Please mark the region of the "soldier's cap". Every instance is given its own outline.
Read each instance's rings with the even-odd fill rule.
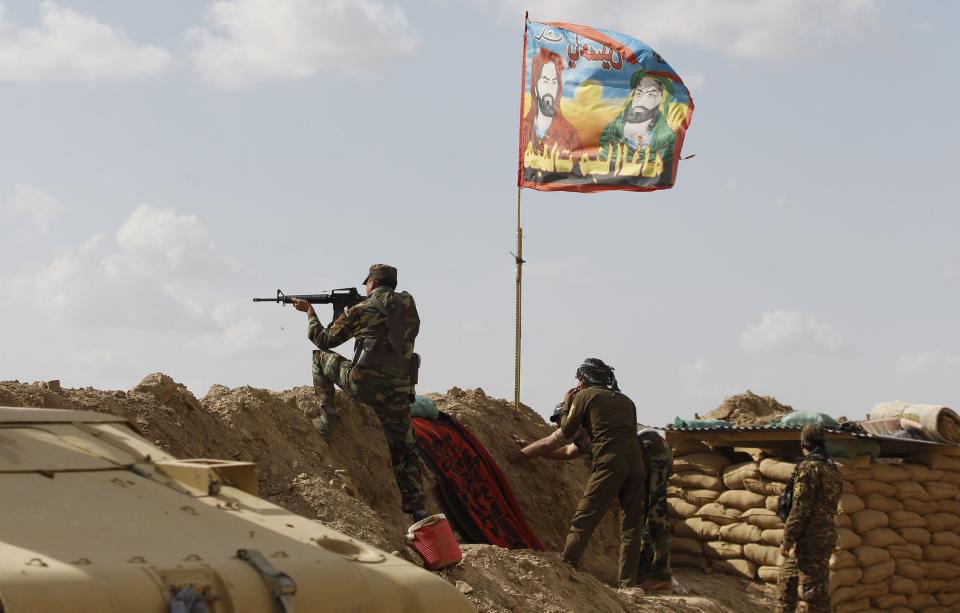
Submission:
[[[365,284],[372,279],[382,284],[396,286],[397,284],[397,268],[386,264],[375,264],[370,267],[369,272],[362,284]]]
[[[804,448],[812,450],[825,445],[825,434],[822,426],[813,424],[807,424],[802,428],[800,436],[801,446]]]

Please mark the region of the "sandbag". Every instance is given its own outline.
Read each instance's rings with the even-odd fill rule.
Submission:
[[[960,517],[946,513],[938,513],[929,514],[925,516],[927,529],[933,532],[938,532],[952,529],[960,525]]]
[[[764,544],[778,547],[782,544],[784,531],[783,529],[768,529],[762,531],[760,542]]]
[[[768,496],[779,496],[785,491],[785,484],[778,482],[759,479],[744,479],[742,488],[753,493]]]
[[[935,502],[935,507],[937,512],[942,512],[960,516],[960,500],[939,500]]]
[[[762,476],[775,481],[786,482],[789,480],[797,464],[772,458],[762,459],[759,465],[759,471]]]
[[[673,526],[673,533],[678,536],[696,539],[702,541],[716,539],[719,533],[719,525],[710,521],[705,520],[697,517],[676,521]]]
[[[932,539],[931,541],[933,545],[948,545],[960,549],[960,535],[951,531],[942,531],[931,534]]]
[[[750,543],[743,546],[743,557],[759,566],[770,566],[777,567],[783,564],[783,558],[779,552],[779,547]]]
[[[943,475],[938,481],[960,485],[960,472],[946,471],[942,471]]]
[[[830,596],[831,604],[835,607],[840,604],[856,599],[857,593],[856,589],[848,586],[844,586],[833,591]]]
[[[883,562],[892,559],[890,553],[885,549],[864,545],[854,548],[853,553],[862,568]]]
[[[909,472],[910,476],[909,480],[914,482],[931,481],[939,481],[943,475],[943,471],[935,471],[922,464],[910,463],[905,462],[899,466]]]
[[[899,568],[897,574],[890,578],[890,592],[909,596],[918,593],[918,587],[916,581],[899,575]]]
[[[957,485],[946,482],[933,482],[930,481],[922,483],[923,487],[934,500],[947,500],[956,498],[958,491]]]
[[[837,510],[841,513],[851,515],[859,511],[863,510],[866,506],[862,498],[859,495],[846,493],[841,495]]]
[[[675,459],[685,455],[699,453],[711,453],[711,448],[704,443],[694,439],[682,439],[669,442]]]
[[[931,533],[927,530],[923,528],[904,528],[902,529],[898,529],[897,531],[907,543],[912,543],[922,546],[930,544],[931,540]]]
[[[932,579],[924,578],[917,581],[920,594],[921,593],[928,593],[933,594],[936,592],[945,590],[951,587],[949,582],[947,580],[939,579]]]
[[[696,513],[696,516],[719,525],[727,525],[737,522],[740,511],[735,509],[729,509],[718,503],[708,503],[700,508]]]
[[[890,544],[886,549],[894,559],[907,559],[917,561],[921,561],[923,556],[922,546],[912,543]]]
[[[862,569],[858,567],[852,567],[838,570],[830,573],[830,590],[832,591],[840,587],[857,585],[861,581],[863,574]]]
[[[705,557],[712,559],[730,559],[743,557],[743,546],[739,544],[722,541],[708,541],[703,544],[703,552]]]
[[[891,594],[889,593],[879,597],[871,598],[871,604],[875,609],[885,610],[900,606],[906,606],[907,600],[907,596],[900,594]]]
[[[869,546],[885,548],[895,544],[902,544],[906,542],[901,536],[894,531],[888,528],[876,528],[861,535],[864,544]]]
[[[891,559],[887,559],[889,560],[861,568],[863,572],[862,581],[865,584],[875,583],[885,580],[894,574],[895,570],[895,562]]]
[[[729,508],[736,508],[745,511],[757,507],[762,507],[765,503],[765,497],[745,490],[727,490],[719,495],[717,502]]]
[[[843,550],[839,550],[832,553],[829,562],[829,568],[832,570],[837,570],[854,567],[859,567],[860,563],[855,555],[849,551]]]
[[[761,566],[757,568],[757,575],[760,580],[766,583],[775,583],[778,581],[780,570],[778,566]]]
[[[779,496],[768,496],[765,501],[765,508],[772,511],[777,511],[779,507]]]
[[[935,594],[939,604],[946,607],[953,607],[958,604],[960,604],[960,592],[954,591],[942,592]]]
[[[696,506],[679,497],[669,497],[666,499],[668,510],[668,515],[673,518],[684,519],[695,516],[699,507]]]
[[[855,587],[857,594],[856,599],[865,598],[874,599],[885,595],[889,592],[889,587],[886,581],[878,581],[880,582],[867,583],[863,583]]]
[[[671,566],[682,567],[705,568],[708,562],[704,557],[697,555],[696,556],[692,555],[674,552],[671,552]]]
[[[846,480],[842,480],[842,485],[841,494],[856,494],[856,491],[851,481]]]
[[[759,542],[762,531],[758,527],[745,523],[738,523],[720,527],[719,535],[721,540],[740,544],[755,543]]]
[[[929,513],[931,510],[932,501],[925,501],[913,498],[901,499],[905,510],[923,515]]]
[[[864,598],[864,599],[850,601],[839,604],[833,607],[833,613],[857,613],[863,611],[867,611],[870,607],[869,599]]]
[[[876,493],[866,495],[863,499],[866,508],[887,513],[904,510],[903,504],[894,498],[889,497]]]
[[[916,482],[913,481],[897,482],[895,485],[896,490],[895,497],[899,500],[905,503],[907,499],[915,499],[923,501],[931,501],[932,499],[928,492]]]
[[[837,549],[846,550],[850,550],[862,544],[862,540],[861,537],[851,530],[844,528],[838,528],[838,532]]]
[[[941,545],[931,544],[923,547],[924,554],[923,555],[925,561],[931,562],[942,562],[954,560],[960,553],[960,549],[949,545]],[[960,572],[960,567],[957,571]]]
[[[729,489],[743,489],[745,479],[758,479],[760,476],[758,465],[752,461],[745,462],[728,466],[723,469],[722,476],[724,485]]]
[[[695,490],[683,490],[681,495],[688,503],[695,505],[698,509],[704,505],[717,500],[720,494],[718,491],[706,489],[697,489]]]
[[[723,482],[719,477],[695,471],[690,472],[679,472],[671,475],[668,482],[672,485],[691,490],[713,490],[719,492],[725,489]]]
[[[843,514],[842,513],[835,516],[835,523],[838,528],[848,528],[852,529],[852,522],[849,515]]]
[[[960,472],[960,458],[944,455],[933,451],[930,451],[910,456],[907,461],[924,465],[933,470],[942,470],[947,471]]]
[[[890,512],[888,515],[889,519],[889,527],[894,529],[911,528],[923,528],[926,524],[924,518],[920,514],[904,510]]]
[[[683,553],[690,555],[699,556],[703,554],[702,546],[700,541],[694,538],[675,536],[677,535],[670,535],[670,542],[671,552]]]
[[[857,493],[861,498],[874,493],[879,493],[885,496],[891,497],[895,496],[898,490],[896,486],[872,479],[862,479],[853,482]]]
[[[913,580],[918,580],[923,578],[926,574],[926,565],[920,561],[900,558],[892,558],[894,561],[897,575]],[[918,589],[915,584],[912,592],[897,592],[906,594],[915,593]]]
[[[751,580],[756,577],[756,565],[752,562],[742,559],[726,559],[724,560],[713,560],[710,564],[711,568],[723,573],[742,576]]]
[[[926,572],[925,579],[929,579],[934,580],[938,579],[945,580],[953,580],[960,577],[960,568],[951,562],[937,561],[925,561]],[[925,557],[927,552],[925,551]]]
[[[846,467],[848,468],[840,467],[840,474],[845,481],[853,483],[863,480],[872,480],[872,475],[869,469],[857,469]]]
[[[744,512],[740,517],[741,521],[745,522],[758,527],[762,530],[771,529],[783,528],[784,524],[777,514],[764,508],[752,508]]]
[[[889,522],[889,518],[887,514],[882,512],[869,509],[864,509],[850,515],[854,528],[857,533],[862,535],[873,529],[888,526]]]
[[[907,606],[913,610],[918,612],[931,607],[937,606],[938,604],[935,598],[932,594],[922,593],[917,593],[908,597],[908,602]]]
[[[873,462],[869,469],[873,479],[879,481],[887,483],[891,483],[913,479],[912,478],[911,472],[900,465],[895,465],[883,462]]]
[[[694,471],[718,477],[721,475],[723,469],[728,466],[731,462],[727,456],[717,453],[693,453],[675,457],[673,464],[673,471],[676,473]]]
[[[826,442],[826,449],[829,455],[835,458],[856,458],[861,457],[874,458],[880,456],[880,450],[879,443],[872,440],[852,439],[828,439]]]

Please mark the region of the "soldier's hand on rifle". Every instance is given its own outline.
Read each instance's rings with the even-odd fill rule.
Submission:
[[[310,314],[312,314],[314,311],[312,304],[305,300],[296,298],[292,298],[291,301],[293,305],[296,310]]]

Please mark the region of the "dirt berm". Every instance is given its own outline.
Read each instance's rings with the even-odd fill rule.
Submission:
[[[402,544],[409,520],[402,512],[383,436],[372,410],[341,395],[336,399],[341,416],[335,435],[329,443],[318,434],[307,413],[317,405],[312,389],[306,386],[280,392],[244,387],[231,389],[215,384],[202,400],[167,376],[156,372],[128,391],[102,391],[91,388],[61,389],[59,384],[0,382],[0,406],[26,406],[93,410],[125,416],[143,435],[181,458],[221,458],[256,462],[259,468],[261,496],[387,551],[413,560],[417,557]],[[487,397],[482,390],[451,389],[445,394],[431,394],[439,406],[471,430],[499,463],[531,525],[547,547],[548,552],[510,551],[487,545],[465,545],[463,562],[442,572],[483,611],[734,611],[746,613],[773,609],[769,589],[728,576],[683,572],[677,574],[687,596],[645,597],[633,590],[613,590],[619,542],[614,508],[592,539],[582,571],[572,570],[561,562],[559,556],[569,521],[590,470],[586,459],[560,463],[544,460],[512,465],[504,458],[514,447],[510,433],[532,440],[550,433],[550,426],[530,408]],[[429,472],[423,474],[429,510],[439,511],[439,497]]]

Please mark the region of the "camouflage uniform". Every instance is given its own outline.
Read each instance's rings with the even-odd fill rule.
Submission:
[[[621,542],[619,561],[619,578],[621,587],[635,586],[640,555],[646,473],[641,448],[636,436],[636,409],[634,403],[623,394],[601,387],[588,387],[574,394],[569,411],[561,421],[561,430],[567,443],[573,442],[582,426],[589,433],[592,444],[592,471],[571,523],[563,553],[564,561],[575,566],[579,565],[590,538],[614,499],[619,499]]]
[[[335,384],[351,397],[371,407],[379,419],[388,445],[393,472],[401,495],[403,510],[408,513],[424,509],[424,501],[421,491],[421,474],[416,444],[411,425],[410,404],[414,399],[414,386],[411,381],[409,370],[384,366],[362,367],[330,350],[351,338],[364,339],[375,339],[374,348],[378,351],[390,351],[385,313],[371,301],[378,301],[381,307],[388,309],[403,307],[403,357],[411,360],[420,322],[413,297],[405,292],[396,292],[393,287],[381,286],[375,288],[368,299],[349,308],[325,330],[315,315],[310,316],[308,324],[308,338],[320,349],[313,351],[312,367],[314,388],[322,406],[333,407]]]
[[[794,474],[793,503],[785,525],[783,544],[788,551],[796,544],[796,556],[785,558],[778,580],[779,596],[778,600],[780,613],[794,613],[798,604],[798,584],[800,589],[800,610],[810,613],[829,613],[831,609],[829,586],[829,559],[836,546],[837,534],[835,520],[838,503],[842,492],[842,478],[837,467],[824,452],[819,453],[815,451],[799,463]]]
[[[638,436],[642,447],[648,475],[647,484],[647,495],[645,507],[645,523],[642,535],[642,548],[638,576],[638,582],[648,579],[664,581],[671,579],[672,571],[670,564],[670,535],[671,531],[668,515],[666,487],[672,470],[673,456],[670,447],[663,438],[652,429],[642,431]]]

